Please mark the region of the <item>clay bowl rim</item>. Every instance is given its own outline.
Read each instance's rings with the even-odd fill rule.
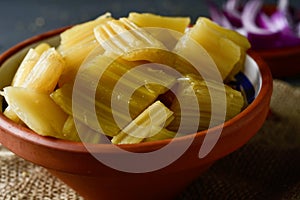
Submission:
[[[295,55],[299,54],[300,57],[300,45],[295,45],[297,46],[289,46],[277,48],[269,49],[256,49],[252,51],[254,51],[261,55],[261,56],[265,58],[280,57],[290,57],[291,55]]]
[[[56,150],[68,152],[89,153],[84,144],[80,142],[76,142],[42,136],[27,128],[17,124],[4,116],[2,112],[0,114],[0,128],[20,139],[34,144],[39,145]],[[211,132],[221,129],[226,129],[231,128],[232,130],[229,135],[234,134],[235,126],[237,122],[241,122],[250,114],[259,108],[264,98],[270,96],[272,92],[272,75],[266,64],[256,52],[250,50],[246,53],[256,62],[260,73],[261,83],[261,87],[254,101],[250,104],[240,113],[231,119],[222,124],[209,129]],[[0,55],[0,65],[1,65],[12,56],[26,47],[42,40],[50,38],[57,35],[63,31],[71,27],[72,26],[67,26],[49,31],[43,33],[29,38],[15,45]],[[154,150],[164,146],[172,140],[172,139],[163,140],[130,145],[119,145],[124,149],[128,151],[139,152],[146,152],[150,150]],[[194,137],[194,140],[205,135],[208,131],[206,130],[175,138],[174,138],[172,142],[180,143],[178,142]],[[94,144],[93,146],[95,150],[101,149],[101,152],[106,153],[104,152],[110,153],[112,148],[111,149],[112,144]],[[221,137],[226,136],[222,134]]]

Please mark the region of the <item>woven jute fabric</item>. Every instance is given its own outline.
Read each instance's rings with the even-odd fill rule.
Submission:
[[[190,200],[194,199],[207,200],[258,200],[262,199],[281,200],[300,200],[300,88],[292,86],[282,81],[274,80],[274,89],[271,101],[271,112],[263,126],[260,130],[248,143],[238,150],[215,163],[211,168],[187,188],[177,199],[180,200]],[[82,198],[62,182],[50,174],[43,168],[26,161],[18,157],[0,145],[0,200],[15,199],[27,199],[60,200],[64,199],[73,200],[82,200]]]

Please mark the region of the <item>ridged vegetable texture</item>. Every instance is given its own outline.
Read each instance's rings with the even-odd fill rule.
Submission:
[[[243,94],[225,84],[235,80],[235,75],[243,69],[247,50],[251,47],[247,38],[232,30],[226,29],[218,25],[207,18],[199,17],[196,23],[190,28],[190,17],[172,17],[153,14],[131,12],[128,17],[114,18],[110,13],[106,13],[95,19],[72,27],[59,35],[61,40],[57,48],[44,43],[38,45],[34,48],[30,49],[20,65],[10,86],[5,87],[0,93],[4,97],[9,106],[4,110],[5,115],[16,122],[28,127],[40,135],[54,137],[78,142],[101,143],[104,136],[109,139],[115,145],[132,144],[173,138],[182,135],[206,129],[211,125],[210,121],[214,119],[213,125],[217,125],[236,116],[245,106]],[[186,107],[182,106],[179,102],[185,102]],[[150,28],[156,28],[156,32],[152,32]],[[213,75],[220,74],[219,79]],[[212,105],[219,108],[213,110]]]

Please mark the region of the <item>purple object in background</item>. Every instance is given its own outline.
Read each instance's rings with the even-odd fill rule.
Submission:
[[[285,47],[296,46],[300,44],[300,40],[298,30],[300,18],[297,14],[298,11],[294,9],[292,13],[291,7],[288,0],[280,0],[276,3],[272,3],[274,10],[272,13],[265,13],[266,6],[270,6],[262,0],[249,0],[245,2],[238,0],[227,0],[222,6],[218,6],[211,1],[208,1],[210,16],[214,21],[224,27],[235,30],[248,37],[253,49],[271,49]]]

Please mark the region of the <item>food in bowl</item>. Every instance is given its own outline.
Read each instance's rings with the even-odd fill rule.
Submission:
[[[214,125],[221,124],[237,115],[251,102],[253,97],[248,97],[234,84],[239,81],[239,77],[248,78],[240,72],[244,68],[247,50],[251,47],[248,40],[243,36],[234,31],[224,28],[201,16],[193,27],[188,28],[190,21],[188,17],[165,17],[152,14],[130,13],[128,17],[114,19],[109,12],[94,20],[74,26],[60,34],[61,42],[56,48],[46,43],[42,43],[29,50],[20,65],[12,81],[11,86],[4,87],[1,93],[5,98],[8,105],[4,111],[4,115],[17,123],[25,125],[40,135],[54,137],[68,140],[100,143],[103,135],[108,136],[113,144],[129,144],[173,138],[177,135],[183,135],[207,129],[211,126],[213,108],[212,102],[223,107],[216,115]],[[84,138],[77,130],[85,127]],[[94,103],[94,108],[90,109],[84,105]],[[94,111],[96,115],[96,119],[91,118]],[[187,102],[184,108],[182,102]],[[183,118],[187,118],[182,125]],[[219,52],[220,47],[225,48]]]
[[[16,123],[4,116],[1,111],[0,116],[0,142],[17,155],[29,161],[44,167],[50,172],[71,187],[83,197],[89,199],[173,199],[206,170],[216,161],[241,147],[255,134],[262,125],[267,115],[272,91],[272,80],[269,70],[265,64],[255,52],[249,51],[246,56],[244,68],[240,71],[243,73],[236,77],[239,81],[232,83],[237,89],[242,82],[241,90],[249,103],[239,114],[223,123],[205,130],[169,139],[152,141],[135,144],[116,145],[99,143],[95,144],[82,143],[42,136],[22,125]],[[67,28],[60,28],[28,39],[0,55],[0,80],[1,88],[10,85],[15,73],[27,51],[45,42],[54,48],[60,45],[60,34]],[[216,145],[204,157],[201,150],[206,149],[212,138],[219,133],[221,133]],[[118,159],[112,166],[103,161],[110,161]],[[161,153],[160,149],[169,150],[167,154]],[[128,157],[129,152],[133,152],[134,156]],[[188,144],[187,148],[183,150],[184,144]],[[117,150],[117,146],[122,148]]]

